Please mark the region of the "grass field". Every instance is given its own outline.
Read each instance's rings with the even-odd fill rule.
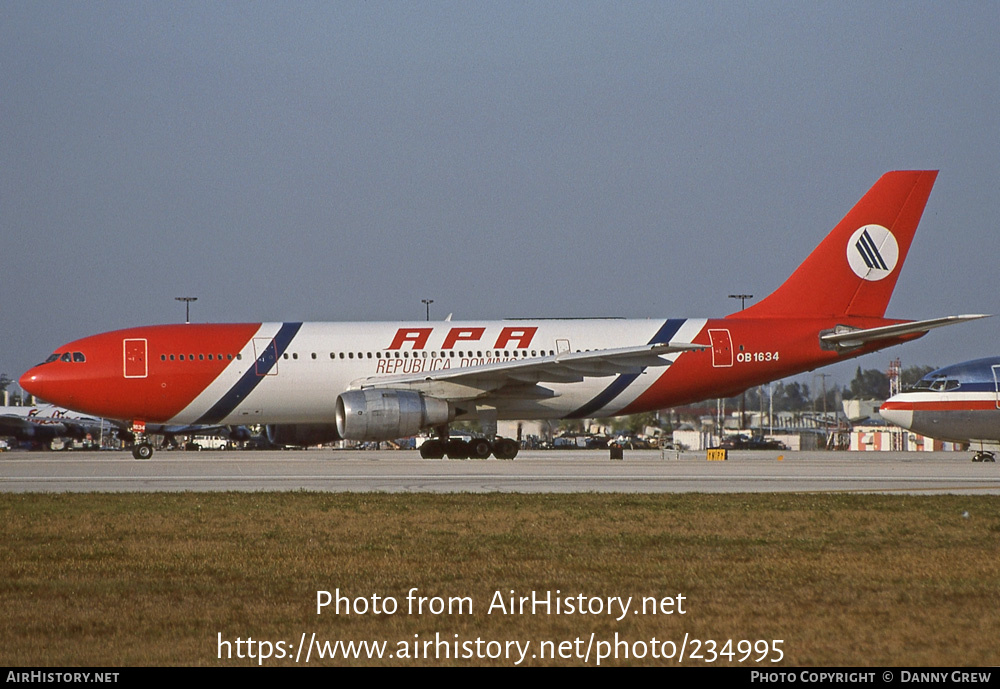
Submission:
[[[299,639],[385,641],[393,659],[311,660],[311,664],[514,665],[518,657],[461,657],[466,652],[492,653],[507,641],[531,642],[521,664],[596,664],[597,641],[618,642],[618,658],[604,658],[602,664],[677,664],[666,641],[688,640],[684,666],[707,663],[691,656],[697,639],[703,658],[738,665],[748,642],[761,642],[741,665],[751,665],[764,648],[763,665],[995,665],[1000,663],[1000,500],[986,496],[740,495],[516,495],[337,494],[303,493],[0,494],[3,557],[0,561],[0,664],[11,666],[66,665],[249,665],[247,638],[272,642],[271,653],[294,655]],[[606,606],[602,614],[506,614],[491,605],[498,593],[506,600],[536,591],[589,606]],[[317,591],[337,591],[349,599],[364,598],[368,614],[335,614],[332,604],[316,615]],[[674,614],[640,610],[641,599],[674,597]],[[607,614],[607,597],[633,598],[628,614]],[[426,597],[423,614],[408,614],[407,594]],[[435,658],[423,643],[444,639],[449,657]],[[384,605],[398,604],[395,614],[373,614],[373,595]],[[451,613],[433,614],[428,608],[460,597]],[[232,656],[218,659],[220,633]],[[293,664],[294,659],[271,657],[265,665]],[[685,613],[676,611],[678,593]]]

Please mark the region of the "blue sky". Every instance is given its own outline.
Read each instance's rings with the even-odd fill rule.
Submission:
[[[884,171],[905,168],[941,170],[887,315],[904,319],[999,310],[997,280],[1000,162],[1000,3],[462,2],[383,3],[7,2],[0,5],[0,224],[2,319],[0,370],[16,377],[65,341],[109,329],[184,319],[176,296],[194,295],[193,321],[417,319],[424,316],[423,298],[432,298],[431,317],[584,316],[671,317],[724,315],[736,309],[728,293],[766,294],[781,282]],[[933,332],[921,340],[832,369],[836,381],[847,382],[856,366],[882,369],[897,355],[905,364],[946,364],[998,353],[999,318]]]

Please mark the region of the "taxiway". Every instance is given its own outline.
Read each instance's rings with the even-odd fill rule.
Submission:
[[[588,492],[661,493],[852,492],[926,494],[1000,494],[1000,464],[970,462],[971,453],[895,453],[797,452],[779,453],[731,452],[728,461],[706,461],[705,454],[626,450],[624,461],[609,461],[607,452],[589,451],[522,452],[515,461],[423,460],[414,452],[313,450],[262,452],[158,452],[151,461],[139,461],[122,452],[7,453],[0,455],[0,492],[276,491],[491,492],[559,493]]]

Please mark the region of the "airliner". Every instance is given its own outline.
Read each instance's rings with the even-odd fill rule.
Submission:
[[[129,421],[136,435],[133,455],[144,460],[153,454],[143,432],[147,423],[264,424],[270,441],[279,444],[316,444],[337,440],[380,441],[431,431],[436,435],[420,447],[423,458],[475,456],[513,459],[519,447],[512,439],[496,437],[496,420],[610,417],[682,405],[710,398],[734,396],[746,388],[913,340],[934,328],[982,317],[978,314],[910,321],[883,317],[938,171],[897,171],[884,174],[780,287],[762,301],[722,318],[606,319],[530,319],[459,322],[427,322],[178,324],[138,327],[95,335],[66,344],[19,379],[22,387],[38,397],[91,414]],[[449,423],[478,420],[485,436],[468,442],[449,439]]]
[[[973,456],[973,461],[995,461],[995,453],[984,448],[1000,446],[1000,357],[991,357],[952,365],[930,372],[911,388],[890,398],[880,407],[879,414],[891,423],[932,438],[956,442],[979,443],[979,448]]]
[[[0,436],[12,437],[50,449],[53,442],[61,438],[71,438],[77,440],[115,434],[123,440],[134,440],[130,429],[119,420],[108,420],[49,404],[30,406],[0,406]],[[247,428],[220,426],[147,424],[146,434],[155,434],[163,437],[165,444],[176,444],[175,436],[211,436],[224,437],[236,441],[249,440],[251,436]]]
[[[80,440],[99,437],[103,434],[109,435],[117,429],[111,422],[52,405],[37,405],[35,406],[0,406],[0,436],[13,437],[20,441],[30,442],[50,449],[53,442],[61,438],[69,438]]]

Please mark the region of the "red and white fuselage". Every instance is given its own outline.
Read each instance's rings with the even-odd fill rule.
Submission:
[[[543,389],[526,396],[498,394],[487,398],[501,418],[605,417],[667,407],[710,397],[731,395],[758,383],[779,378],[842,358],[835,351],[822,350],[817,334],[840,324],[862,328],[892,322],[879,319],[802,320],[782,323],[779,338],[769,320],[715,319],[622,320],[610,319],[497,321],[476,322],[187,324],[141,327],[96,335],[67,344],[63,350],[83,353],[82,362],[55,360],[32,369],[21,381],[38,396],[98,416],[177,424],[330,423],[338,393],[361,386],[364,380],[392,376],[430,376],[461,370],[473,372],[499,363],[528,362],[578,352],[597,352],[657,342],[702,344],[706,348],[667,356],[662,364],[615,375],[588,375],[578,382],[546,382]],[[463,399],[481,398],[474,390]],[[521,391],[527,386],[506,384]],[[868,349],[850,352],[855,357]]]
[[[142,422],[184,424],[272,424],[298,427],[295,437],[329,437],[331,433],[301,431],[337,427],[336,437],[371,439],[400,437],[427,427],[442,429],[455,419],[591,418],[635,413],[737,394],[749,387],[914,339],[932,328],[976,317],[966,316],[914,322],[883,318],[886,307],[937,173],[929,171],[887,172],[781,286],[765,299],[729,317],[713,319],[554,319],[457,322],[188,324],[139,327],[96,335],[69,343],[21,378],[21,385],[38,397],[94,415]]]

